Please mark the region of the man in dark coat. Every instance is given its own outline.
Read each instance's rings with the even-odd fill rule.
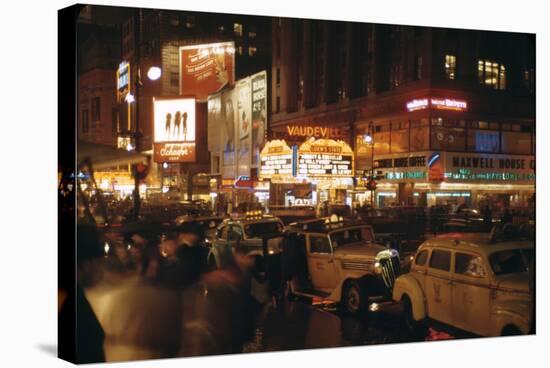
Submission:
[[[176,252],[176,256],[178,260],[180,271],[180,279],[182,288],[195,284],[206,270],[207,250],[204,245],[204,229],[201,224],[192,221],[179,226],[177,230],[178,234],[177,241],[178,246]]]

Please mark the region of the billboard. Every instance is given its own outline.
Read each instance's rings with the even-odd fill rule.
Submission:
[[[194,95],[198,101],[206,101],[209,94],[220,91],[224,86],[234,84],[235,66],[234,59],[235,47],[233,42],[222,42],[220,43],[214,43],[180,47],[179,51],[180,71],[180,95]]]
[[[222,93],[217,93],[219,94],[209,95],[207,103],[208,135],[208,150],[211,152],[220,152],[222,149],[222,128],[224,124],[222,113]]]
[[[250,78],[245,78],[238,81],[236,85],[235,91],[237,99],[237,114],[236,118],[237,128],[237,175],[249,176],[250,174],[251,159],[252,155],[251,148],[251,132],[252,120],[251,91]]]
[[[155,162],[194,162],[196,157],[195,150],[195,133],[196,107],[194,98],[172,98],[168,99],[154,99],[154,158]]]
[[[236,161],[235,157],[236,145],[236,114],[237,106],[236,108],[235,90],[230,90],[222,93],[221,96],[221,143],[223,152],[222,157],[223,162],[222,169],[222,177],[234,179],[235,177],[235,167]]]
[[[261,72],[251,76],[252,102],[252,167],[256,167],[258,166],[260,151],[264,143],[267,125],[267,74],[265,70]]]

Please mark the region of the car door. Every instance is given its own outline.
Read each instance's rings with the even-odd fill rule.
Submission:
[[[415,278],[422,287],[424,287],[428,267],[428,263],[427,261],[429,253],[429,249],[424,249],[417,253],[414,259],[410,272],[413,278]]]
[[[334,261],[333,252],[328,235],[324,234],[309,234],[307,263],[312,282],[314,289],[326,292],[331,292],[336,285],[338,278],[336,274],[336,267]]]
[[[428,316],[433,319],[452,325],[452,296],[451,289],[452,283],[451,272],[451,251],[443,249],[432,249],[425,279],[425,290],[427,301],[427,308]]]
[[[228,243],[228,239],[229,225],[226,224],[221,226],[218,230],[216,235],[216,239],[212,250],[211,251],[216,258],[216,263],[218,267],[223,267],[227,262],[227,261],[231,255],[231,249]]]
[[[453,314],[454,326],[481,335],[487,335],[489,330],[491,299],[490,282],[485,263],[482,256],[478,254],[468,252],[456,251],[455,255],[452,290],[453,310]]]

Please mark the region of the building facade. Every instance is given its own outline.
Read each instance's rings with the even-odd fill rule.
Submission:
[[[130,92],[135,96],[135,100],[128,109],[126,101],[120,101],[121,121],[127,121],[130,113],[130,136],[139,131],[137,146],[138,151],[153,153],[153,98],[172,97],[190,94],[184,90],[180,90],[180,47],[231,41],[235,46],[235,80],[261,70],[266,63],[270,63],[270,25],[269,18],[180,11],[171,11],[151,9],[128,9],[123,18],[121,34],[121,61],[130,63]],[[149,178],[151,186],[174,189],[182,192],[183,197],[208,199],[211,189],[206,174],[219,173],[220,166],[211,167],[211,156],[208,150],[207,105],[206,101],[199,101],[196,106],[196,148],[196,160],[191,163],[153,163]],[[159,66],[162,72],[160,79],[153,81],[147,79],[146,74],[151,66]]]
[[[341,139],[353,147],[355,154],[355,174],[351,181],[329,185],[324,194],[317,193],[317,199],[348,203],[369,202],[373,196],[376,207],[394,204],[425,205],[465,203],[473,207],[489,203],[504,205],[527,205],[535,192],[535,88],[534,83],[535,35],[482,31],[277,18],[273,18],[270,137],[296,144],[311,136]],[[377,185],[374,197],[365,187],[365,179],[374,177]]]

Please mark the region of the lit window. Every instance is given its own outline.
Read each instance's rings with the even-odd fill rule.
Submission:
[[[238,23],[234,23],[234,31],[235,35],[240,36],[242,36],[243,32],[243,28],[242,24]]]
[[[505,66],[496,62],[487,60],[478,60],[478,79],[480,83],[486,86],[496,89],[502,90],[506,89],[506,70]]]
[[[249,56],[254,56],[256,54],[257,50],[258,49],[254,46],[249,46],[248,51]]]
[[[446,78],[452,80],[456,79],[456,56],[452,55],[445,55],[445,70]]]
[[[255,38],[256,36],[256,32],[249,32],[248,34],[249,38]]]
[[[243,48],[242,46],[238,46],[238,54],[241,55],[243,54]]]

